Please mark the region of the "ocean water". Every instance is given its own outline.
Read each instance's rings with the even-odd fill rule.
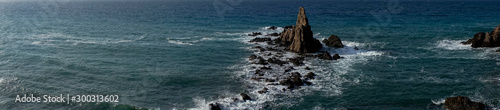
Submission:
[[[493,108],[500,108],[500,53],[493,52],[496,48],[480,48],[474,49],[458,43],[473,37],[476,32],[489,32],[500,24],[500,1],[455,0],[439,1],[378,0],[330,1],[317,0],[307,1],[292,0],[288,1],[223,0],[179,1],[89,1],[48,0],[44,1],[0,1],[0,109],[110,109],[119,104],[151,109],[208,109],[208,104],[214,102],[221,104],[223,109],[427,109],[443,109],[442,104],[446,97],[461,95],[486,104]],[[266,30],[266,27],[294,25],[298,11],[301,6],[305,8],[315,38],[322,39],[334,34],[341,38],[346,47],[341,49],[327,48],[322,49],[331,53],[337,53],[346,58],[335,61],[328,61],[311,58],[306,58],[305,65],[297,68],[309,67],[313,70],[296,69],[300,73],[313,72],[318,75],[313,84],[296,90],[283,92],[278,87],[265,94],[258,94],[257,91],[268,85],[250,80],[253,65],[248,62],[248,56],[259,53],[251,48],[257,44],[247,43],[252,38],[245,35],[254,32],[273,33],[281,30]],[[24,94],[47,95],[69,94],[94,95],[120,95],[119,103],[22,103],[14,102],[16,96]],[[231,102],[232,98],[238,97],[241,92],[247,93],[255,100],[244,102]],[[293,52],[286,56],[297,56]]]

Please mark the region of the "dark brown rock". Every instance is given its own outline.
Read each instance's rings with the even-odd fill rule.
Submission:
[[[242,93],[240,94],[242,98],[244,101],[249,100],[251,100],[250,96],[246,95],[248,94]]]
[[[336,60],[342,58],[340,55],[336,54],[334,54],[333,59]]]
[[[265,36],[279,36],[281,34],[275,33],[270,33],[272,34],[268,34]]]
[[[284,29],[279,38],[283,45],[288,46],[289,50],[294,52],[303,53],[311,53],[316,52],[323,47],[322,46],[321,44],[317,39],[313,38],[313,32],[311,31],[311,27],[309,26],[307,17],[306,16],[305,9],[302,7],[300,7],[299,13],[297,17],[296,25],[291,27],[285,28]]]
[[[485,110],[485,105],[481,103],[471,101],[469,98],[461,96],[456,96],[458,97],[452,97],[446,98],[445,102],[444,104],[447,109],[452,110]]]
[[[249,60],[253,60],[257,58],[257,56],[255,55],[251,55],[249,58]]]
[[[263,89],[258,91],[259,94],[262,94],[267,92],[268,90],[269,89],[264,87]]]
[[[344,46],[341,40],[338,36],[334,35],[331,35],[328,39],[324,39],[323,42],[326,45],[330,47],[341,48],[345,47]]]
[[[305,78],[310,79],[315,79],[315,75],[316,76],[313,72],[310,72],[304,76]]]
[[[221,109],[218,103],[210,103],[209,105],[209,109],[212,110],[221,110]]]
[[[258,38],[255,38],[249,41],[250,42],[263,42],[272,41],[271,38],[262,38],[256,37]]]
[[[304,57],[295,57],[297,58],[292,58],[288,59],[289,61],[290,62],[296,66],[299,66],[304,64],[303,61],[304,61]]]
[[[316,56],[317,58],[329,60],[333,60],[332,56],[327,52],[322,52],[324,53],[318,54]]]
[[[260,32],[253,32],[250,34],[247,35],[249,36],[253,36],[262,35],[262,33]]]
[[[460,42],[463,44],[473,44],[470,46],[474,48],[483,47],[499,47],[500,45],[500,25],[493,30],[494,31],[488,32],[480,32],[475,34],[473,38],[468,40],[464,42]]]
[[[276,26],[272,26],[268,28],[266,29],[268,30],[276,30],[278,28]]]

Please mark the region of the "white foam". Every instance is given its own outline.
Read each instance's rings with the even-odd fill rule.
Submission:
[[[436,48],[444,49],[449,50],[469,50],[471,49],[470,45],[464,45],[460,43],[464,41],[462,40],[440,40],[442,41],[438,41],[435,45]]]
[[[183,42],[179,40],[170,40],[168,37],[167,40],[169,43],[181,45],[194,45],[194,44]]]
[[[431,100],[433,104],[437,105],[441,105],[444,104],[445,100],[446,99],[434,99],[436,100]]]

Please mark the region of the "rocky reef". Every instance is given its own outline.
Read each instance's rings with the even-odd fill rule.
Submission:
[[[462,42],[462,44],[471,44],[471,47],[475,48],[482,47],[499,47],[500,45],[500,25],[493,30],[494,31],[488,32],[480,32],[475,34],[473,38],[466,41]]]

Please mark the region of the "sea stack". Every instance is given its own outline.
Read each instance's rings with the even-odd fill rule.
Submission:
[[[322,48],[322,44],[317,39],[313,38],[313,33],[309,24],[308,25],[308,20],[306,16],[305,10],[302,6],[300,8],[295,26],[287,27],[285,28],[279,38],[284,45],[287,46],[289,50],[294,52],[301,53],[311,53],[316,52],[320,49]]]
[[[500,25],[497,27],[492,31],[490,33],[486,32],[480,32],[475,34],[473,38],[468,40],[469,41],[462,42],[462,44],[473,44],[470,46],[474,48],[481,47],[499,47],[500,45]]]

